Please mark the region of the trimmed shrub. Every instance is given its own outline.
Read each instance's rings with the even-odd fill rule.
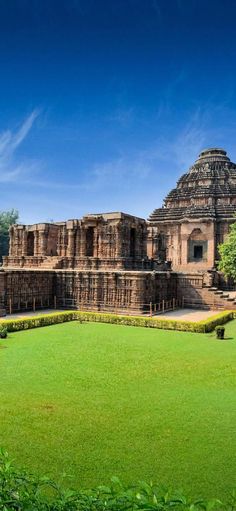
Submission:
[[[4,325],[0,325],[0,338],[5,339],[7,336],[7,329]]]
[[[224,339],[225,329],[225,327],[221,325],[218,325],[215,330],[216,331],[216,335],[217,339]]]
[[[84,490],[70,490],[62,488],[57,484],[46,477],[38,478],[24,471],[17,470],[11,462],[6,452],[0,450],[0,510],[7,511],[87,511],[112,511],[153,510],[164,511],[168,509],[175,511],[181,511],[194,510],[194,511],[227,509],[231,510],[235,508],[235,499],[232,499],[227,506],[217,499],[211,499],[208,503],[201,499],[195,500],[189,498],[178,492],[174,492],[167,489],[151,483],[140,482],[138,485],[124,486],[117,477],[113,477],[109,486],[98,486],[97,488]]]
[[[41,314],[37,316],[15,319],[9,319],[1,321],[1,325],[4,325],[7,329],[8,332],[18,331],[23,330],[40,327],[52,325],[69,321],[77,320],[77,311],[66,311],[48,314]]]
[[[224,311],[208,319],[197,322],[163,319],[159,316],[157,317],[131,316],[117,315],[109,313],[74,311],[65,311],[48,314],[41,314],[37,316],[24,318],[3,320],[0,324],[6,328],[8,332],[16,331],[52,325],[76,320],[82,322],[95,322],[152,328],[201,333],[205,333],[213,331],[217,325],[221,325],[229,321],[235,317],[233,311]]]

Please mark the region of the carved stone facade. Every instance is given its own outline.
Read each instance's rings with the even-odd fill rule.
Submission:
[[[173,300],[182,300],[185,304],[210,307],[220,305],[219,297],[210,296],[208,290],[220,277],[214,269],[218,258],[217,245],[227,237],[230,223],[235,222],[236,202],[236,165],[229,160],[225,151],[221,149],[209,149],[202,152],[190,170],[180,178],[175,189],[170,192],[164,202],[163,207],[155,210],[147,221],[124,213],[111,213],[91,214],[78,219],[61,222],[30,225],[14,225],[10,230],[10,245],[9,256],[5,257],[0,275],[0,308],[6,308],[9,312],[48,307],[71,307],[80,309],[140,313],[150,311],[150,304],[160,304],[164,301]]]
[[[82,310],[89,310],[115,312],[130,312],[135,313],[150,312],[150,301],[153,305],[152,309],[154,312],[154,304],[160,303],[164,300],[173,299],[176,295],[176,280],[169,272],[139,271],[96,271],[58,270],[8,269],[0,273],[0,302],[7,312],[45,308],[74,308]]]
[[[88,215],[79,220],[70,220],[53,224],[15,225],[10,229],[10,245],[9,256],[4,258],[5,297],[1,297],[6,309],[12,311],[43,307],[71,307],[88,310],[121,311],[143,312],[150,309],[150,302],[155,303],[176,297],[176,283],[168,272],[153,271],[154,261],[147,258],[147,225],[145,220],[122,213],[107,213],[96,215]]]
[[[155,210],[149,217],[148,250],[148,255],[154,258],[161,255],[165,259],[171,261],[172,269],[176,271],[205,271],[214,268],[218,257],[218,244],[223,242],[228,233],[230,223],[235,222],[236,204],[236,164],[232,163],[224,150],[215,148],[203,151],[193,166],[179,180],[176,187],[166,197],[163,207]]]
[[[9,256],[4,259],[4,267],[13,267],[51,269],[77,269],[84,270],[117,269],[143,269],[148,263],[146,243],[147,233],[147,228],[145,220],[129,215],[121,213],[109,213],[97,215],[88,215],[79,220],[70,220],[53,224],[15,225],[10,230],[10,245]]]

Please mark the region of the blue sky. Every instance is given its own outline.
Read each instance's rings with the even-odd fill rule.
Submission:
[[[224,147],[236,162],[236,1],[230,0],[0,0],[0,159],[1,211],[13,207],[19,209],[21,221],[28,223],[81,217],[88,212],[123,211],[145,217],[156,207],[161,206],[163,198],[179,177],[196,158],[201,149],[212,146]]]

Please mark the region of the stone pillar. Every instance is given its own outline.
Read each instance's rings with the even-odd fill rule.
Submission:
[[[67,233],[65,225],[59,227],[57,238],[57,255],[62,257],[66,256],[67,245],[66,240],[66,233]]]
[[[103,256],[103,231],[104,227],[99,226],[97,229],[97,252],[96,256],[99,258],[102,258]]]
[[[68,232],[68,238],[67,253],[67,257],[74,257],[74,231],[73,229],[69,229]]]
[[[61,256],[61,229],[58,229],[57,238],[57,255],[60,256]]]
[[[27,231],[24,229],[22,233],[22,256],[26,256],[27,254]]]
[[[45,231],[43,230],[39,231],[38,232],[39,237],[38,244],[39,242],[38,251],[38,255],[41,256],[45,256],[47,252],[47,235]]]
[[[35,256],[39,255],[40,248],[39,247],[39,233],[38,231],[34,231],[34,254]]]
[[[117,230],[116,226],[112,226],[111,232],[110,247],[110,257],[113,259],[117,258],[116,257],[116,252],[117,246],[116,248],[117,240]]]
[[[14,256],[18,256],[21,255],[19,251],[19,232],[18,228],[15,229],[14,240]]]
[[[11,226],[9,230],[9,256],[11,256],[15,255],[14,252],[14,233],[15,231],[13,226]]]
[[[78,227],[75,234],[75,256],[78,257],[79,257],[80,253],[80,249],[81,241],[80,242],[81,231],[80,227]]]
[[[81,257],[85,257],[86,253],[86,230],[84,226],[81,226],[81,238],[80,251],[80,255]]]
[[[121,256],[122,258],[122,230],[120,226],[118,225],[117,224],[116,231],[116,257],[120,258]]]
[[[99,226],[97,225],[94,229],[94,257],[99,257],[100,248],[99,243]]]

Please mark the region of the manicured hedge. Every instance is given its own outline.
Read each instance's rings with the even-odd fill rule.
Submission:
[[[0,324],[4,324],[9,332],[17,331],[27,329],[41,327],[70,321],[97,322],[133,326],[183,331],[200,333],[211,332],[217,326],[225,323],[234,318],[234,312],[230,311],[224,311],[203,321],[195,322],[177,320],[161,319],[161,317],[127,316],[95,312],[71,311],[65,311],[48,314],[41,314],[37,316],[24,318],[3,320]]]
[[[15,319],[7,319],[0,322],[3,324],[7,327],[8,332],[10,332],[28,329],[46,326],[72,321],[77,319],[77,311],[65,311],[61,312],[46,314],[42,314],[35,316],[23,318]]]

